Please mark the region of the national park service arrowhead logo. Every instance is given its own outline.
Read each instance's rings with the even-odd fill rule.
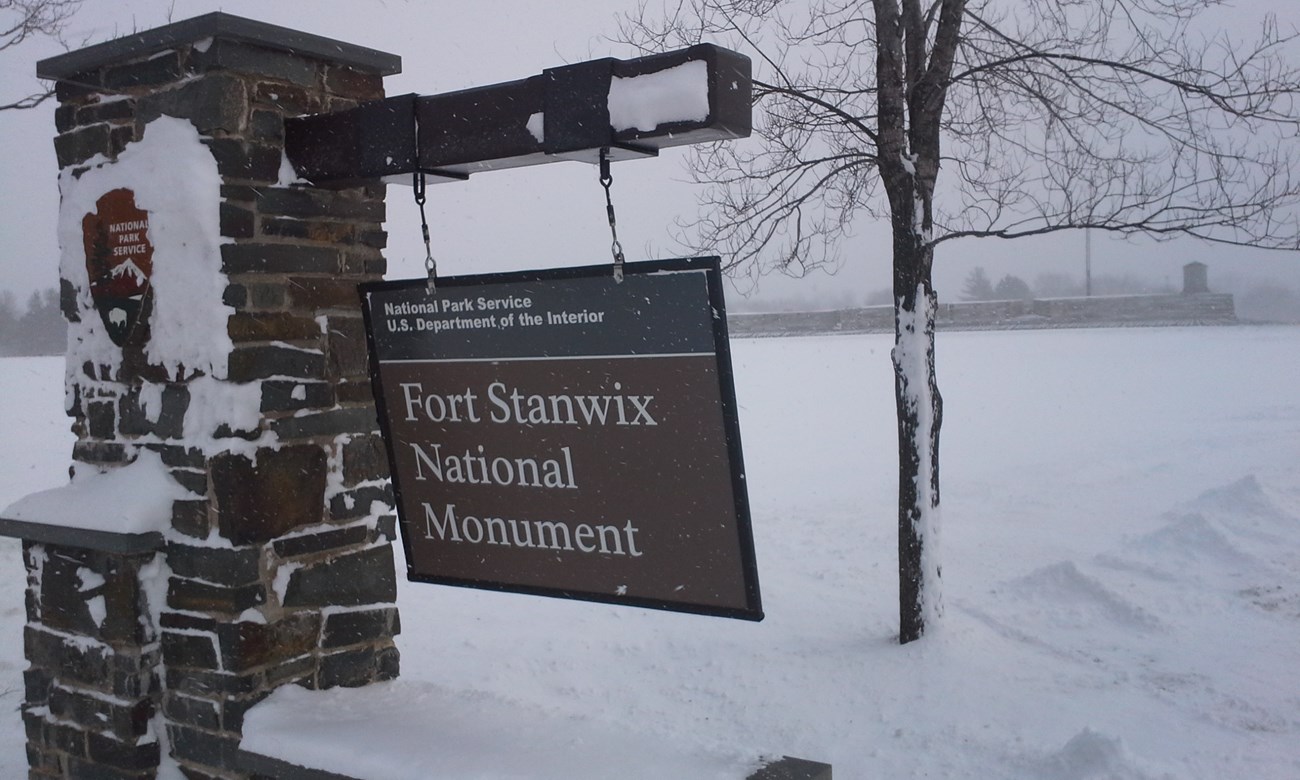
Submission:
[[[112,341],[122,347],[140,318],[147,293],[152,269],[153,247],[148,238],[148,213],[136,206],[132,189],[120,188],[106,193],[96,201],[96,212],[85,215],[82,222],[84,247],[91,295]]]

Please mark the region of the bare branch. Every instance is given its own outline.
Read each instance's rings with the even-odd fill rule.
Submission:
[[[67,23],[79,8],[83,0],[0,0],[0,51],[8,50],[36,37],[49,37],[63,44],[63,36]],[[20,110],[33,108],[41,104],[53,94],[52,87],[0,105],[0,110]]]

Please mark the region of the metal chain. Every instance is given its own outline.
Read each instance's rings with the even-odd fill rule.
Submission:
[[[613,275],[616,282],[621,283],[624,277],[624,263],[625,259],[622,247],[617,234],[616,219],[611,193],[612,177],[609,155],[609,147],[601,148],[600,157],[600,181],[605,193],[608,219],[612,238],[611,251],[614,263]]]
[[[436,285],[437,264],[432,254],[431,249],[430,233],[425,211],[426,195],[426,184],[424,172],[417,171],[414,175],[413,188],[415,201],[420,211],[422,235],[426,251],[425,266],[428,278],[427,287],[429,293],[434,294]]]

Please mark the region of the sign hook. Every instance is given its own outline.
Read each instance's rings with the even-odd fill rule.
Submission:
[[[437,264],[431,251],[430,233],[425,211],[426,195],[426,184],[424,172],[417,170],[414,174],[413,187],[414,198],[420,212],[423,241],[426,250],[425,267],[427,274],[427,290],[430,295],[435,293],[437,269]]]
[[[624,280],[624,254],[617,232],[615,212],[611,195],[612,176],[609,156],[610,152],[610,147],[602,147],[600,151],[600,181],[605,193],[607,214],[612,238],[611,251],[613,258],[613,277],[618,284]]]

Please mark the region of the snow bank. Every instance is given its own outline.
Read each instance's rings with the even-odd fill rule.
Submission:
[[[510,762],[518,744],[579,752],[578,735],[629,737],[610,777],[689,753],[705,762],[770,751],[830,762],[837,778],[995,778],[1002,780],[1300,778],[1300,436],[1300,327],[946,333],[939,336],[939,378],[946,402],[943,439],[945,616],[943,630],[899,648],[896,553],[897,456],[890,335],[733,341],[732,351],[766,620],[752,623],[398,581],[403,684],[424,688],[365,705],[289,689],[271,702],[278,716],[254,712],[249,746],[272,752],[268,739],[341,773],[369,761],[371,778],[403,777],[386,766],[428,741],[448,764],[490,754]],[[0,506],[29,488],[64,481],[71,447],[60,405],[45,403],[58,390],[61,359],[0,359],[0,440],[14,442],[0,462]],[[14,574],[0,582],[0,668],[21,691],[23,591],[18,541],[0,540]],[[26,775],[22,721],[0,722],[0,778]],[[334,708],[339,719],[355,718],[370,744],[316,724]],[[568,732],[541,738],[529,728]]]
[[[738,780],[759,768],[752,757],[701,754],[680,746],[651,739],[635,729],[601,725],[486,694],[455,691],[426,683],[400,680],[359,688],[310,691],[294,685],[284,686],[246,714],[241,749],[349,776],[390,780],[425,780],[432,777],[465,780],[512,778],[564,778],[574,780],[604,780],[615,776],[628,780]]]

